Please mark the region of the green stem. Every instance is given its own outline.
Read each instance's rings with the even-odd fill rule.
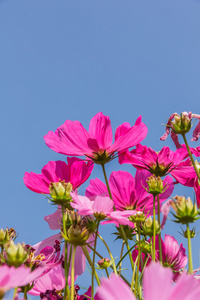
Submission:
[[[92,271],[92,277],[91,290],[91,294],[92,300],[94,300],[94,277],[95,265],[94,267],[95,263],[95,251],[93,252],[93,256]],[[94,250],[96,250],[97,240],[98,233],[99,223],[100,223],[98,220],[97,225],[95,236],[94,245]]]
[[[122,275],[121,274],[121,278],[125,281],[123,282],[126,282],[127,285],[131,286],[127,279]],[[103,259],[103,256],[96,251],[95,251],[96,255],[100,258]],[[91,249],[93,252],[94,250],[90,245],[89,245],[86,246]],[[112,265],[109,267],[113,269],[113,266]],[[85,252],[84,253],[86,256]]]
[[[156,230],[155,221],[156,223],[155,210],[155,195],[152,197],[154,197],[153,200],[153,253],[152,260],[155,261],[155,242]]]
[[[123,253],[125,241],[123,240],[121,249],[120,258],[119,271],[118,273],[120,277],[121,272],[122,262]]]
[[[24,288],[24,299],[27,300],[28,299],[27,296],[27,284]]]
[[[187,140],[184,133],[183,135],[182,133],[182,136],[184,140],[187,150],[193,166],[197,175],[197,176],[200,182],[200,174],[198,169],[195,163],[191,152],[189,146],[187,142]]]
[[[124,242],[125,241],[127,249],[129,252],[129,257],[132,269],[133,271],[134,267],[134,264],[132,256],[130,251],[128,250],[130,250],[130,246],[129,246],[127,238],[122,225],[120,223],[119,225],[123,238]],[[111,192],[108,181],[107,176],[105,171],[105,167],[104,164],[101,164],[105,180],[109,195],[109,197],[113,200]],[[113,201],[113,208],[116,212],[116,209]]]
[[[74,300],[74,282],[75,276],[74,278],[75,271],[75,267],[74,269],[75,265],[75,257],[76,247],[78,247],[74,245],[74,247],[72,255],[72,259],[71,272],[71,300]]]
[[[138,288],[138,279],[139,275],[140,259],[140,241],[141,243],[140,238],[141,238],[140,231],[140,227],[139,225],[137,226],[138,232],[138,257],[137,270],[136,274],[135,287],[135,296],[137,296]]]
[[[92,266],[93,264],[88,251],[86,246],[82,246],[82,249],[90,266],[92,269]],[[94,274],[98,285],[100,286],[100,281],[95,269],[94,270]],[[88,247],[94,251],[94,249],[88,245]],[[97,254],[96,250],[95,253]],[[103,258],[102,256],[101,258]]]
[[[72,258],[67,259],[68,257],[68,244],[66,240],[65,241],[65,255],[64,262],[65,278],[65,286],[64,295],[63,299],[65,300],[66,298],[66,294],[67,296],[67,298],[70,299],[70,294],[68,282],[69,268],[70,263],[71,259]],[[62,207],[62,215],[63,227],[63,231],[65,237],[67,235],[66,231],[65,214],[65,208],[63,204]]]
[[[193,273],[193,269],[192,256],[191,241],[190,231],[189,229],[189,225],[187,222],[186,227],[187,225],[187,231],[188,247],[188,252],[189,268],[188,273],[191,274]]]
[[[161,230],[159,233],[159,259],[162,265],[162,250],[161,235]],[[157,200],[158,214],[157,213],[158,217],[158,221],[159,227],[161,226],[160,217],[160,204],[159,195],[157,195]]]
[[[131,285],[131,289],[133,292],[133,287],[135,282],[135,278],[136,266],[138,261],[138,257],[137,255],[135,262],[133,273],[132,278]]]
[[[18,287],[15,287],[14,290],[13,296],[13,300],[14,300],[17,293],[17,291]],[[0,297],[0,299],[1,299],[1,298]]]
[[[97,234],[100,239],[101,239],[105,246],[109,254],[112,261],[113,261],[113,265],[114,273],[117,275],[118,274],[117,271],[114,259],[110,250],[107,244],[103,238],[98,234]]]

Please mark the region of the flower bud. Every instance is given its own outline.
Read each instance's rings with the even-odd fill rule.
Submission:
[[[144,213],[142,211],[138,211],[135,215],[131,215],[129,218],[129,219],[131,222],[139,224],[145,221],[146,217]]]
[[[157,176],[153,175],[149,177],[147,181],[148,187],[148,192],[153,195],[155,196],[164,192],[165,191],[165,187],[163,187],[163,182],[161,178],[159,177],[161,176],[155,177]]]
[[[11,240],[12,239],[16,236],[16,233],[14,229],[12,228],[8,229],[7,227],[6,230],[2,229],[0,229],[0,245],[4,244]]]
[[[183,196],[176,196],[171,204],[172,208],[174,209],[175,213],[172,213],[175,218],[176,218],[175,222],[185,224],[193,223],[194,222],[198,219],[200,218],[198,215],[199,215],[199,210],[198,212],[197,208],[196,204],[194,204],[189,196],[187,199]]]
[[[6,230],[2,229],[0,229],[0,243],[1,245],[7,243],[10,239],[10,237],[8,233],[8,227]]]
[[[70,194],[73,189],[72,185],[70,182],[66,183],[65,180],[61,181],[60,179],[59,182],[51,182],[49,189],[50,191],[51,196],[51,200],[54,204],[58,204],[63,205],[61,204],[69,203],[71,200],[71,196]]]
[[[177,115],[174,115],[174,119],[175,120],[171,121],[171,126],[169,126],[175,133],[176,134],[184,134],[190,131],[191,127],[191,123],[192,119],[190,115],[188,113],[184,112],[180,114],[182,115],[175,114]]]
[[[111,263],[111,260],[108,258],[102,258],[102,259],[98,261],[98,267],[102,269],[106,269],[106,268],[110,267]]]
[[[142,225],[141,233],[145,236],[146,235],[152,237],[153,235],[153,221],[151,217],[148,217]],[[160,233],[160,228],[159,224],[157,220],[155,220],[156,235]]]
[[[140,249],[142,253],[146,254],[150,254],[151,253],[151,249],[152,247],[151,243],[144,240],[143,239],[140,243]]]
[[[7,264],[11,266],[18,267],[24,263],[28,257],[28,252],[26,248],[25,244],[19,244],[21,243],[16,244],[11,240],[10,242],[5,245],[5,253],[6,257],[5,260]]]

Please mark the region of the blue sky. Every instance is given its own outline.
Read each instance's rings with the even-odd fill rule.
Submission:
[[[50,160],[66,159],[65,157],[54,152],[45,145],[43,137],[50,130],[54,130],[67,119],[78,120],[87,128],[92,117],[99,111],[110,116],[114,131],[119,124],[129,121],[132,125],[140,114],[149,131],[143,143],[159,151],[165,144],[174,149],[172,141],[161,142],[159,138],[164,132],[164,125],[172,112],[191,111],[199,114],[200,83],[200,1],[172,0],[163,0],[142,1],[132,0],[123,1],[115,0],[86,0],[82,1],[56,0],[0,0],[0,61],[1,131],[1,208],[0,213],[1,223],[0,227],[14,227],[19,234],[18,240],[33,244],[51,235],[51,231],[43,220],[44,215],[51,213],[56,209],[49,204],[44,196],[33,193],[24,186],[22,177],[26,171],[40,173],[42,167]],[[193,240],[193,249],[195,256],[195,267],[199,267],[199,235]],[[115,160],[108,167],[108,171],[126,169],[134,174],[134,168],[119,166]],[[169,221],[165,232],[173,234],[180,227]],[[193,196],[193,192],[181,187],[175,192]],[[96,165],[91,178],[102,177],[99,169]],[[180,235],[175,233],[176,238],[181,241]],[[199,142],[189,144],[199,146]]]

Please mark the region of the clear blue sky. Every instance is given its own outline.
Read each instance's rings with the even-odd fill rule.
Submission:
[[[163,143],[158,139],[164,132],[164,125],[172,112],[190,111],[200,113],[200,4],[200,0],[141,0],[128,0],[124,1],[114,0],[72,0],[0,0],[0,56],[1,138],[1,194],[0,227],[14,227],[19,234],[18,240],[31,244],[38,242],[52,234],[43,217],[53,212],[55,208],[48,204],[44,196],[32,192],[25,187],[22,180],[25,171],[40,173],[42,167],[50,160],[66,159],[65,157],[54,152],[45,145],[43,137],[50,130],[54,130],[67,119],[78,120],[87,128],[92,117],[99,111],[110,116],[113,129],[125,121],[133,125],[137,117],[142,114],[144,123],[148,126],[149,132],[143,144],[158,150],[165,145],[175,148],[170,139]],[[165,231],[174,235],[180,242],[179,226],[169,222]],[[199,267],[199,235],[193,242],[193,249],[195,256],[195,267]],[[108,167],[108,172],[127,168],[114,161]],[[193,196],[192,191],[182,188],[174,192]],[[92,178],[99,176],[100,168],[95,167]],[[134,174],[134,169],[130,166],[126,169]],[[199,146],[199,142],[189,144]],[[112,241],[113,237],[108,236]]]

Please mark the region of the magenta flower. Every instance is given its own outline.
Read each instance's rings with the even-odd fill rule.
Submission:
[[[173,142],[174,140],[175,145],[177,148],[181,148],[183,146],[179,143],[178,138],[178,134],[184,134],[190,130],[192,126],[191,122],[193,118],[194,118],[198,119],[198,123],[193,132],[193,138],[190,140],[195,141],[197,141],[199,139],[200,135],[200,115],[194,114],[193,114],[190,112],[183,112],[180,117],[177,113],[174,113],[170,116],[166,126],[166,131],[164,135],[159,139],[164,140],[166,140],[171,131],[171,135]]]
[[[150,265],[145,268],[143,280],[143,292],[144,300],[199,300],[200,288],[199,281],[195,279],[192,275],[188,275],[185,273],[182,274],[176,283],[177,284],[172,284],[172,280],[173,274],[171,269],[162,267],[159,263],[152,262]],[[98,300],[119,300],[123,299],[132,300],[136,300],[135,296],[132,292],[129,286],[119,277],[118,277],[113,273],[109,279],[102,278],[100,287],[98,287],[96,296],[98,296]]]
[[[188,259],[186,254],[185,253],[185,249],[181,242],[180,246],[175,238],[169,235],[165,235],[165,238],[164,242],[161,238],[162,248],[162,262],[165,267],[169,267],[173,270],[174,274],[174,280],[176,280],[181,271],[184,269],[187,264]],[[156,238],[156,260],[159,261],[159,240],[157,235]],[[132,253],[133,260],[135,261],[137,256],[138,256],[138,251],[136,248]],[[151,261],[152,261],[151,256],[148,256],[147,265],[149,265]],[[142,258],[145,259],[145,255],[143,253]]]
[[[129,173],[125,171],[112,172],[109,179],[109,183],[114,203],[116,210],[144,210],[145,214],[153,212],[153,196],[147,192],[143,187],[147,188],[146,179],[151,175],[148,171],[144,170],[137,170],[136,173],[135,178]],[[101,194],[108,196],[108,193],[106,185],[98,179],[94,179],[96,180],[91,180],[89,185],[86,191],[86,197],[92,197]],[[168,184],[165,192],[160,195],[160,201],[162,202],[166,200],[170,196],[173,191],[174,186],[171,178],[168,175],[164,180],[164,185]]]
[[[68,120],[62,125],[57,129],[55,133],[51,131],[44,137],[46,143],[48,147],[57,152],[63,154],[73,156],[86,156],[91,159],[96,163],[104,164],[113,158],[113,154],[117,151],[121,151],[128,148],[132,147],[142,141],[146,137],[147,133],[147,128],[145,124],[141,122],[141,117],[137,118],[135,125],[131,128],[129,123],[123,123],[123,129],[119,126],[116,131],[115,136],[115,141],[112,145],[113,139],[111,124],[109,117],[104,115],[100,112],[93,117],[90,122],[89,128],[89,132],[85,129],[79,121],[72,121]]]
[[[73,202],[71,202],[71,206],[78,211],[79,214],[84,216],[85,214],[86,216],[95,214],[96,216],[99,215],[106,217],[108,215],[113,211],[113,202],[109,197],[103,196],[98,195],[93,199],[92,200],[85,196],[81,196],[79,195],[75,192],[76,193],[71,193],[71,196],[73,200]]]
[[[119,157],[119,161],[121,164],[126,163],[132,164],[135,168],[148,170],[151,174],[155,174],[155,176],[159,176],[161,177],[166,175],[170,173],[177,181],[184,185],[189,186],[193,186],[196,175],[194,168],[189,164],[181,162],[188,157],[188,153],[185,145],[182,146],[182,148],[178,149],[174,152],[168,147],[163,147],[158,153],[151,148],[138,144],[135,149],[129,152],[128,151],[121,153]],[[199,156],[199,149],[194,149],[190,148],[194,154]]]
[[[51,183],[54,182],[65,181],[66,183],[70,182],[74,190],[75,189],[86,181],[91,174],[93,167],[90,161],[87,163],[77,158],[67,158],[68,164],[62,161],[51,161],[46,165],[42,169],[42,174],[38,174],[31,172],[30,173],[26,172],[24,178],[24,182],[27,187],[31,190],[37,193],[48,194],[50,193],[49,188]]]

